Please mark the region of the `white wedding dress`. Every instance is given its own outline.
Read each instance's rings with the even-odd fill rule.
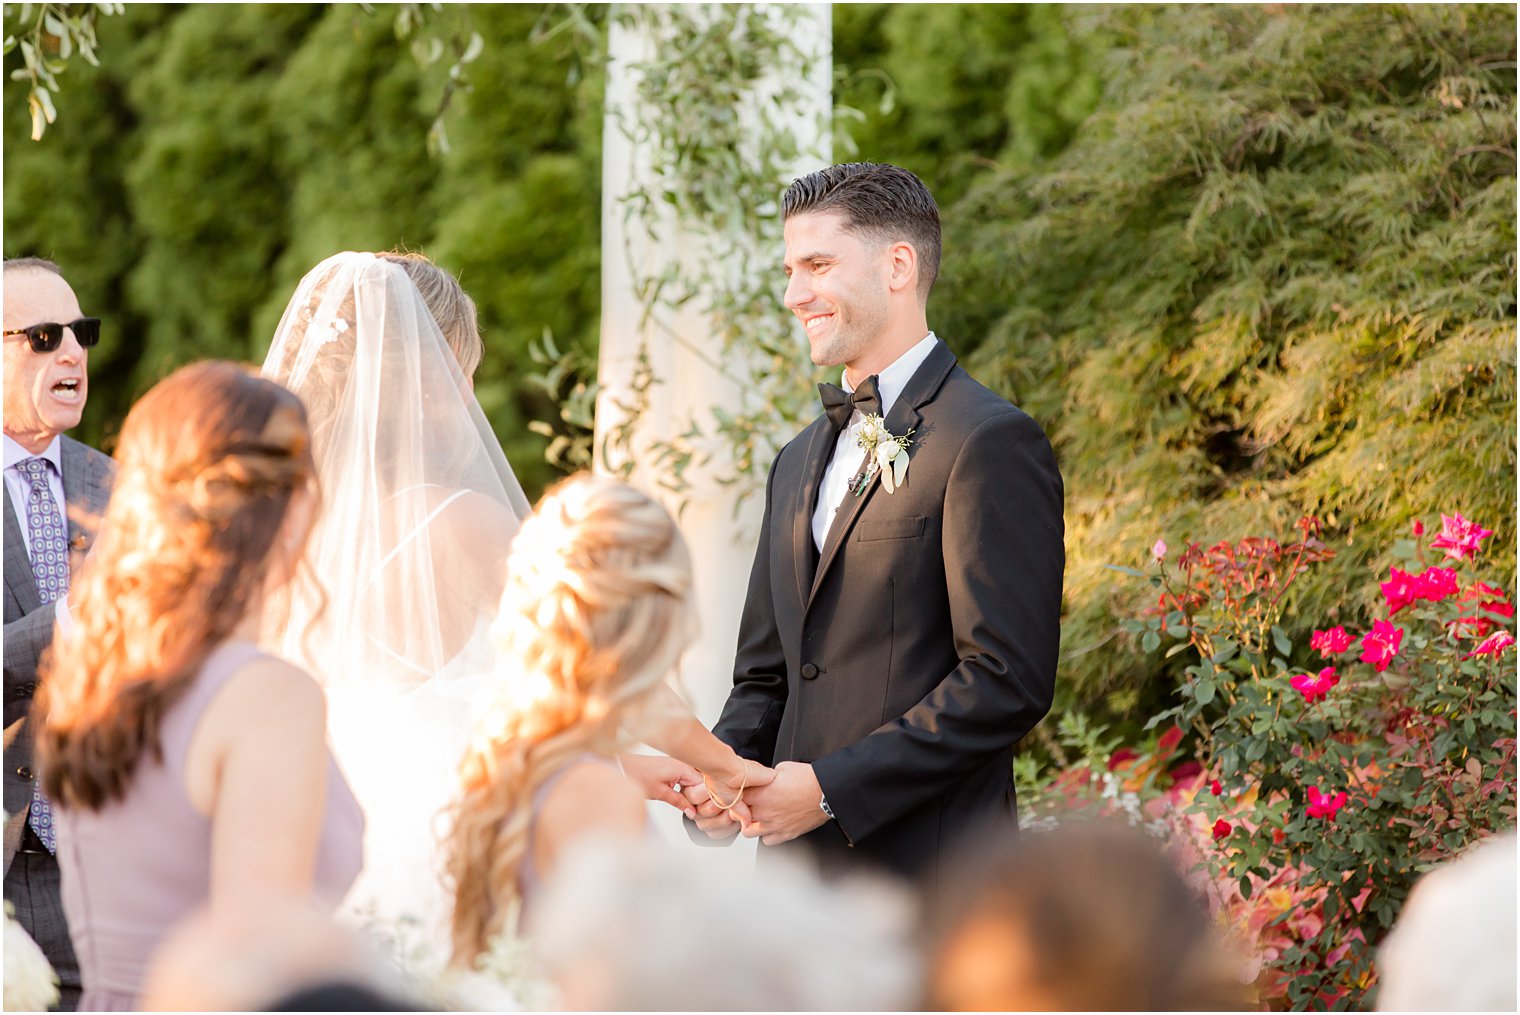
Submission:
[[[448,900],[439,874],[440,817],[454,793],[456,771],[481,701],[490,695],[493,670],[489,627],[498,610],[508,544],[530,507],[459,366],[417,291],[400,267],[369,254],[349,252],[329,257],[306,275],[287,307],[262,370],[301,397],[309,414],[323,509],[306,551],[311,575],[294,584],[289,604],[271,604],[268,624],[271,645],[311,669],[327,690],[332,749],[366,815],[365,868],[343,908],[378,934],[392,939],[402,963],[418,970],[435,969],[446,959]]]

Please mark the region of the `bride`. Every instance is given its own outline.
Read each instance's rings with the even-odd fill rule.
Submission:
[[[406,952],[437,938],[449,912],[438,872],[436,817],[448,803],[470,724],[471,702],[480,698],[492,666],[487,628],[502,594],[507,547],[530,507],[473,393],[473,372],[482,357],[473,304],[450,275],[416,255],[345,252],[326,259],[306,274],[287,306],[263,366],[263,374],[295,392],[307,406],[324,509],[307,551],[313,579],[292,587],[288,602],[273,605],[266,622],[275,649],[309,667],[327,687],[332,747],[367,815],[365,866],[346,907]]]

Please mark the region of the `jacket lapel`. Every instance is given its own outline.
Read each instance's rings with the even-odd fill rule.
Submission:
[[[104,512],[108,495],[103,476],[98,474],[91,456],[87,452],[85,446],[65,437],[61,442],[62,476],[67,513],[68,544],[71,551],[85,549],[93,535]]]
[[[826,416],[821,416],[812,426],[797,499],[799,507],[793,519],[793,551],[800,601],[805,604],[809,600],[818,557],[812,534],[812,519],[816,509],[822,479],[834,447],[837,443],[837,435]]]
[[[23,616],[38,608],[41,603],[16,511],[7,492],[4,497],[4,582],[9,592],[15,599]]]
[[[931,400],[956,362],[954,355],[941,340],[916,371],[884,420],[888,432],[899,435],[909,430],[916,430],[923,419],[919,409]],[[857,518],[875,494],[880,482],[879,474],[871,480],[864,493],[858,496],[849,493],[834,517],[822,550],[821,557],[806,601],[810,604],[830,567],[840,552]],[[909,445],[909,462],[918,453],[918,444],[916,440]],[[912,483],[911,470],[906,482]]]

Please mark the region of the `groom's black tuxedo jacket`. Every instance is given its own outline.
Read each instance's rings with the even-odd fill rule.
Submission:
[[[820,484],[838,437],[823,415],[781,450],[768,477],[764,518],[741,622],[733,689],[714,732],[742,755],[771,765],[788,760],[811,763],[836,818],[799,840],[821,852],[822,861],[870,859],[902,874],[933,877],[941,850],[969,827],[1002,817],[1014,821],[1012,747],[1047,713],[1053,697],[1064,564],[1063,486],[1051,447],[1034,420],[972,379],[940,342],[914,374],[885,420],[891,434],[913,430],[906,484],[889,495],[876,478],[861,497],[846,493],[819,555],[810,528]]]

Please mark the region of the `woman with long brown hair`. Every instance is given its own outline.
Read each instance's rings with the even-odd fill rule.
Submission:
[[[461,787],[446,848],[447,870],[455,890],[452,936],[454,963],[468,966],[489,949],[493,937],[530,909],[542,885],[569,845],[589,835],[649,835],[643,791],[618,768],[618,748],[626,734],[636,736],[703,772],[712,795],[738,809],[744,788],[767,784],[775,774],[760,764],[743,760],[701,726],[664,682],[695,632],[690,553],[669,512],[646,495],[620,481],[584,474],[566,480],[547,493],[512,545],[497,624],[497,696],[461,766]]]
[[[276,892],[336,905],[359,871],[363,818],[325,746],[326,715],[322,691],[305,671],[261,651],[256,642],[268,598],[280,596],[295,573],[318,505],[305,409],[292,393],[231,363],[210,362],[183,367],[150,390],[131,410],[120,434],[117,481],[95,547],[70,598],[73,623],[60,639],[38,695],[42,783],[57,808],[64,906],[84,977],[83,1010],[130,1010],[150,954],[172,926],[202,903],[223,911]]]

